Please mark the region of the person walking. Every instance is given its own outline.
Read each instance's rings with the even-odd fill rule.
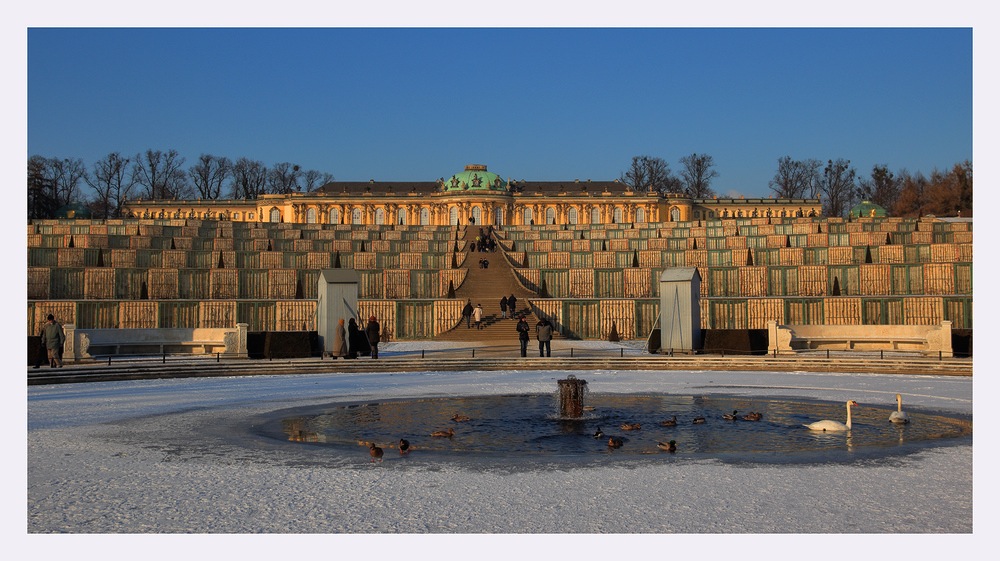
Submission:
[[[513,294],[508,297],[507,301],[507,305],[510,313],[510,318],[515,318],[516,310],[516,305],[517,299],[514,294]]]
[[[473,319],[477,326],[477,330],[482,329],[481,323],[483,314],[483,309],[480,303],[476,307],[473,311]]]
[[[65,339],[65,334],[61,324],[57,323],[52,314],[48,314],[46,323],[42,327],[41,334],[42,340],[46,350],[50,367],[63,367],[62,358],[62,352]]]
[[[540,357],[551,357],[551,344],[553,326],[548,319],[543,317],[536,325],[536,336],[538,341]]]
[[[530,327],[524,317],[521,317],[516,326],[519,337],[520,347],[520,357],[526,357],[527,345],[530,337],[529,334]]]
[[[503,296],[500,301],[501,319],[506,319],[507,317],[508,300],[506,296]]]
[[[365,333],[368,339],[371,350],[371,359],[378,359],[378,344],[380,341],[380,325],[374,315],[373,315],[368,318],[368,323],[365,329]]]
[[[473,307],[471,304],[471,299],[469,299],[464,307],[462,311],[462,316],[465,320],[467,324],[467,328],[471,328],[471,317],[473,313]]]
[[[338,320],[338,326],[336,327],[333,349],[330,354],[335,358],[346,358],[348,354],[347,342],[344,321],[342,318]]]

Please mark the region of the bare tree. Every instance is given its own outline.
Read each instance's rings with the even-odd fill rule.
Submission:
[[[856,171],[850,167],[850,160],[838,159],[834,161],[830,159],[823,171],[823,175],[820,182],[820,189],[825,197],[824,211],[827,216],[834,217],[843,217],[853,204],[857,196],[857,187],[855,183]]]
[[[121,216],[121,208],[130,196],[136,183],[134,170],[130,166],[131,160],[122,156],[117,152],[113,152],[93,164],[87,182],[97,195],[97,213],[106,218],[117,218]]]
[[[265,192],[268,170],[262,162],[241,157],[233,164],[231,176],[230,193],[231,198],[252,200]]]
[[[327,183],[331,182],[334,178],[332,174],[313,170],[308,170],[303,173],[302,178],[306,192],[310,192],[318,188]]]
[[[208,154],[202,154],[194,165],[187,171],[200,198],[214,200],[220,198],[223,185],[231,173],[232,165],[229,159],[225,157],[218,157]]]
[[[813,190],[818,183],[820,162],[814,159],[800,160],[794,160],[789,156],[784,156],[778,159],[778,166],[775,176],[769,183],[769,187],[775,194],[777,198],[785,198],[794,199],[805,198],[808,193],[811,197],[815,197]]]
[[[143,196],[150,199],[183,199],[190,191],[187,184],[186,175],[182,169],[184,159],[173,148],[165,153],[159,150],[149,150],[136,156],[135,161],[136,183],[143,188]]]
[[[712,180],[718,176],[718,172],[713,169],[714,163],[712,156],[705,154],[693,154],[683,157],[679,161],[683,167],[680,172],[682,188],[693,198],[710,198],[715,194],[710,185]]]
[[[268,192],[274,194],[286,194],[301,191],[301,187],[299,183],[302,173],[300,166],[286,162],[282,162],[274,165],[267,173],[267,178]]]
[[[900,194],[901,181],[883,164],[875,164],[872,169],[870,177],[858,179],[858,195],[862,200],[866,200],[876,204],[888,210],[893,208]]]
[[[621,175],[619,181],[628,186],[635,191],[642,192],[669,192],[677,190],[679,186],[679,180],[672,176],[669,166],[662,158],[646,156],[634,156],[629,169]]]
[[[53,218],[58,207],[55,186],[48,174],[49,170],[46,158],[36,155],[28,158],[27,170],[28,219]]]

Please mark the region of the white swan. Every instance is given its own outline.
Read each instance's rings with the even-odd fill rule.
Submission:
[[[899,424],[905,424],[911,422],[906,412],[902,411],[901,406],[901,394],[896,394],[897,407],[897,411],[894,411],[890,414],[889,419],[891,422]]]
[[[831,420],[822,420],[803,425],[811,430],[820,431],[828,431],[832,432],[837,431],[846,431],[851,429],[851,407],[857,405],[857,401],[851,400],[846,402],[847,417],[846,420],[846,424]]]

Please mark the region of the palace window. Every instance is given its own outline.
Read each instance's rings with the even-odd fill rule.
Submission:
[[[306,212],[306,223],[311,224],[316,223],[317,219],[317,212],[315,208],[308,208]]]
[[[340,224],[341,220],[340,211],[339,209],[331,209],[329,212],[329,224]]]
[[[472,208],[472,217],[477,225],[482,224],[482,212],[480,206],[476,206]]]
[[[525,208],[523,214],[523,223],[526,225],[533,223],[533,214],[531,208]]]
[[[636,222],[641,223],[642,223],[646,222],[645,211],[643,208],[637,208],[636,211]]]
[[[576,208],[570,208],[568,212],[568,220],[569,224],[574,225],[578,223],[578,213]]]
[[[615,207],[613,211],[613,222],[619,224],[623,222],[623,215],[621,207]]]
[[[422,208],[420,211],[420,225],[430,225],[429,211],[427,208]]]
[[[594,224],[600,224],[601,222],[600,214],[600,210],[596,208],[593,208],[591,214],[591,223]]]
[[[273,223],[277,223],[281,221],[281,213],[279,209],[273,208],[270,212],[269,221]]]
[[[458,225],[458,207],[452,206],[449,210],[449,225]]]
[[[402,208],[399,208],[397,214],[397,220],[398,224],[403,225],[407,224],[406,223],[406,209]]]
[[[385,210],[381,208],[377,208],[375,211],[375,225],[381,225],[385,223]]]
[[[550,207],[546,209],[546,224],[555,224],[555,210]]]
[[[358,225],[363,224],[363,217],[361,208],[354,208],[352,211],[352,224]]]
[[[680,220],[680,213],[678,208],[673,206],[670,210],[670,218],[672,222],[679,222]]]

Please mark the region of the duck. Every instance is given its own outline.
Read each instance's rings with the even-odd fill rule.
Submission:
[[[706,419],[702,416],[698,416],[698,417],[693,418],[692,423],[695,424],[702,424],[706,423]]]
[[[851,406],[857,406],[857,402],[849,399],[846,403],[846,424],[838,421],[830,420],[822,420],[803,425],[810,430],[830,432],[841,432],[851,430]]]
[[[455,413],[451,419],[452,421],[457,422],[465,422],[471,420],[471,418],[467,416],[458,414],[459,413]]]
[[[738,418],[738,411],[734,410],[731,414],[727,414],[729,413],[723,415],[723,419],[728,420],[737,420]]]
[[[445,437],[450,438],[454,436],[454,431],[451,427],[446,430],[440,430],[432,432],[430,436],[435,437]]]
[[[901,424],[906,424],[910,422],[910,420],[906,412],[902,411],[901,404],[901,394],[896,394],[897,410],[892,412],[889,417],[889,419],[892,423]]]
[[[608,444],[608,448],[618,448],[622,447],[624,442],[622,438],[613,436],[609,437]]]
[[[672,427],[677,425],[677,419],[676,415],[673,415],[671,419],[661,421],[659,425],[667,427]]]
[[[405,439],[400,439],[398,446],[398,448],[400,455],[404,455],[409,453],[410,449],[411,449],[409,441]]]
[[[742,417],[743,420],[748,421],[760,421],[762,418],[762,414],[758,412],[750,412]]]
[[[377,446],[374,442],[369,445],[370,454],[371,458],[371,462],[376,462],[374,461],[382,462],[384,452],[382,448]]]
[[[625,423],[619,426],[621,429],[626,431],[641,430],[641,423]]]
[[[599,439],[603,438],[604,434],[599,426],[593,436],[595,439]]]
[[[667,451],[672,453],[676,451],[676,442],[673,440],[669,440],[671,441],[665,443],[657,441],[657,446],[659,449]]]

